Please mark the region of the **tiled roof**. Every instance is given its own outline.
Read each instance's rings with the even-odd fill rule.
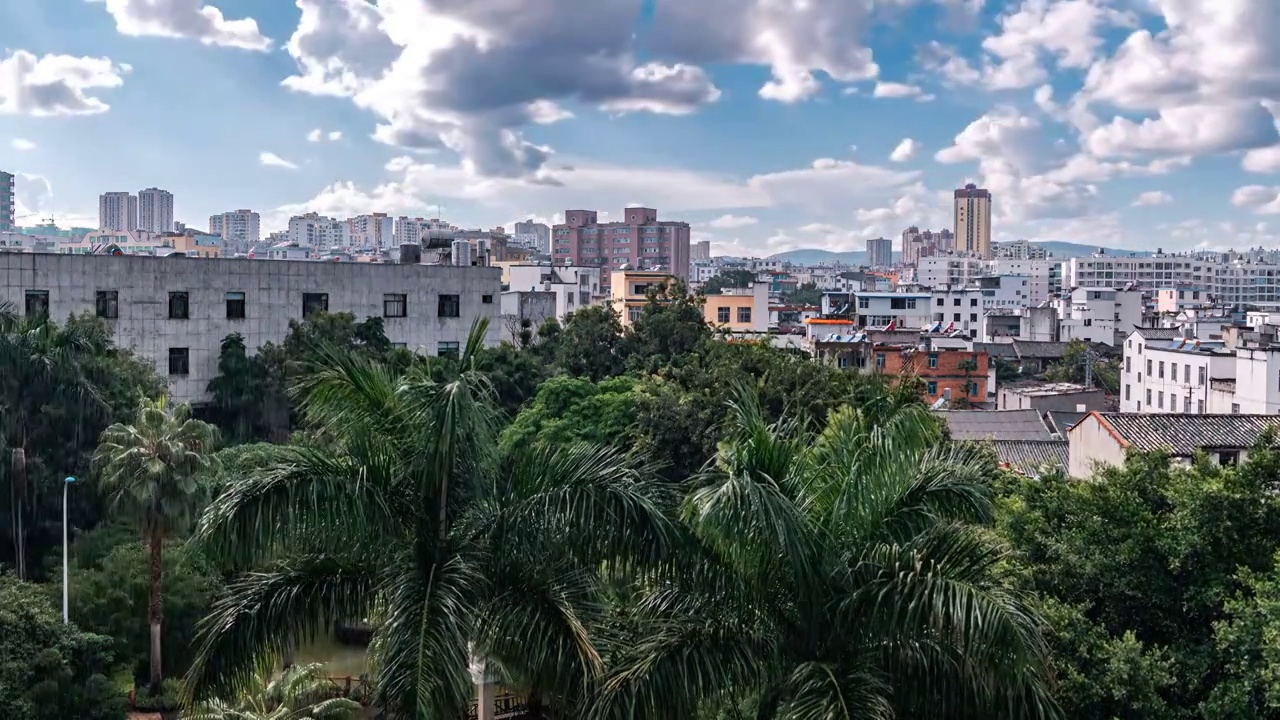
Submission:
[[[958,440],[1050,440],[1051,436],[1038,411],[1033,409],[1000,411],[958,410],[942,411],[937,414],[948,427],[952,438]]]
[[[1147,328],[1135,328],[1134,331],[1140,333],[1146,340],[1170,340],[1183,337],[1185,332],[1179,328]]]
[[[1056,432],[1065,436],[1069,428],[1073,426],[1088,413],[1082,412],[1048,411],[1046,414],[1046,422],[1051,432]]]
[[[1046,467],[1066,472],[1068,466],[1069,444],[1066,440],[997,440],[993,445],[1001,463],[1020,473],[1031,476],[1039,476]]]
[[[1057,359],[1063,357],[1070,343],[1062,342],[1036,341],[1028,341],[1014,340],[1013,344],[1017,353],[1020,358],[1038,358]]]
[[[1102,421],[1118,434],[1128,445],[1143,451],[1166,449],[1176,456],[1190,456],[1199,448],[1247,448],[1252,446],[1266,427],[1280,424],[1280,416],[1256,415],[1221,415],[1118,413],[1096,413]]]
[[[1016,358],[1017,354],[1012,342],[1008,343],[974,343],[974,350],[983,350],[987,352],[989,357]]]

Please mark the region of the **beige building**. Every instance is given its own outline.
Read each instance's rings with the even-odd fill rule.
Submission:
[[[706,295],[703,308],[704,320],[713,327],[739,333],[763,333],[768,330],[769,312],[769,283],[756,282],[747,288],[723,288],[720,293]]]
[[[971,183],[954,192],[954,218],[955,248],[960,251],[969,253],[984,259],[992,259],[991,234],[991,193]]]
[[[610,301],[614,310],[619,313],[622,325],[627,326],[639,318],[647,299],[647,293],[650,288],[671,282],[674,278],[670,273],[652,271],[618,270],[610,274]]]

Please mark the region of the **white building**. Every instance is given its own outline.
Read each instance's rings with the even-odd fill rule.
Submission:
[[[109,192],[101,195],[99,201],[99,229],[103,230],[124,231],[132,231],[138,229],[138,198],[127,192]]]
[[[861,328],[877,328],[886,326],[893,322],[898,329],[921,329],[930,325],[932,316],[930,306],[932,296],[927,293],[857,292],[852,297],[854,307],[849,310],[856,319],[856,325]]]
[[[921,285],[931,287],[943,285],[951,286],[968,284],[972,279],[986,273],[986,268],[981,258],[947,255],[943,256],[920,258],[916,264],[916,282]]]
[[[394,237],[397,245],[408,244],[417,244],[421,242],[424,234],[431,230],[439,230],[448,231],[457,230],[454,226],[439,219],[411,218],[402,216],[396,218],[394,222]]]
[[[1026,276],[1029,282],[1029,296],[1031,304],[1039,304],[1062,292],[1061,262],[1055,260],[1037,259],[1017,259],[997,258],[985,264],[986,272],[993,275],[1015,275]]]
[[[138,223],[137,228],[152,233],[172,232],[174,228],[174,199],[172,193],[154,187],[139,191],[137,196],[138,212]]]
[[[124,255],[154,255],[165,243],[164,238],[142,230],[124,231],[98,230],[89,233],[79,240],[74,241],[68,240],[58,244],[57,252],[63,254],[84,255],[105,252],[108,247],[114,248]]]
[[[510,265],[507,270],[509,292],[547,292],[555,295],[555,317],[562,320],[569,314],[580,308],[604,303],[608,298],[608,292],[601,286],[601,268],[579,266],[523,265]]]
[[[518,222],[514,224],[513,236],[533,236],[535,241],[534,246],[539,253],[549,254],[551,250],[550,243],[551,233],[548,225],[530,219],[524,222]]]
[[[182,257],[88,256],[0,253],[0,274],[10,279],[0,287],[0,299],[32,314],[46,312],[60,323],[73,313],[95,313],[114,329],[116,342],[154,363],[160,375],[168,380],[173,398],[178,401],[207,400],[206,385],[216,376],[220,344],[231,332],[242,335],[251,354],[267,342],[281,343],[289,331],[289,323],[319,311],[352,313],[358,319],[382,317],[386,334],[393,343],[426,354],[456,354],[464,344],[473,322],[482,317],[491,320],[486,341],[496,345],[500,331],[497,321],[501,271],[497,268],[362,263],[278,262],[235,259],[194,259]]]
[[[347,221],[347,233],[350,245],[355,247],[379,249],[390,248],[395,243],[394,226],[394,219],[384,213],[373,213],[354,217]]]
[[[994,313],[1007,315],[1018,313],[1029,306],[1029,278],[1025,276],[1004,275],[977,277],[969,285],[935,286],[932,293],[932,321],[946,329],[963,331],[971,338],[986,338],[993,334],[987,331],[987,317]]]
[[[248,209],[240,209],[233,211],[211,216],[209,220],[209,233],[222,236],[225,248],[235,251],[245,251],[260,242],[260,217],[258,213]]]
[[[1013,241],[992,243],[992,256],[997,259],[1022,260],[1046,260],[1047,252],[1044,246],[1030,242],[1024,239]]]
[[[1142,329],[1133,333],[1126,341],[1122,379],[1121,410],[1150,413],[1240,414],[1280,415],[1280,345],[1274,344],[1275,333],[1262,335],[1241,330],[1227,333],[1225,341],[1207,341],[1166,337],[1174,331]]]
[[[1068,472],[1072,478],[1089,478],[1101,467],[1123,465],[1129,449],[1143,452],[1162,451],[1168,453],[1173,464],[1189,465],[1198,452],[1203,452],[1211,462],[1223,465],[1234,465],[1244,461],[1259,436],[1269,427],[1274,427],[1280,419],[1263,415],[1162,415],[1142,413],[1107,413],[1091,412],[1068,430],[1069,454]]]
[[[1143,304],[1141,292],[1134,290],[1130,291],[1107,288],[1075,288],[1069,295],[1053,300],[1059,316],[1058,340],[1064,342],[1074,339],[1111,345],[1116,345],[1116,332],[1127,333],[1142,324]]]
[[[326,249],[337,246],[345,247],[350,244],[347,224],[315,213],[308,213],[304,215],[290,217],[288,224],[287,237],[289,243],[316,249]]]

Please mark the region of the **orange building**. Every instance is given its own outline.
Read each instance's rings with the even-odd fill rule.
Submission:
[[[949,397],[953,402],[963,400],[973,403],[986,402],[989,359],[986,352],[946,348],[923,349],[879,344],[872,349],[872,361],[874,370],[898,376],[905,372],[920,378],[924,383],[924,393],[928,402],[936,401],[950,391]]]

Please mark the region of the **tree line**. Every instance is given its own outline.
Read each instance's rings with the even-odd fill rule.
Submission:
[[[459,718],[474,700],[473,660],[526,700],[531,716],[565,718],[1205,718],[1280,718],[1277,667],[1280,443],[1268,433],[1240,467],[1172,466],[1164,455],[1138,456],[1087,481],[1010,474],[986,446],[952,442],[921,402],[915,381],[843,371],[764,343],[727,341],[705,325],[697,302],[677,288],[655,292],[637,322],[625,329],[607,308],[588,308],[517,335],[516,343],[485,349],[480,327],[456,358],[423,358],[390,346],[378,320],[323,314],[295,324],[284,343],[247,354],[242,338],[226,338],[209,407],[191,411],[162,400],[162,382],[93,318],[59,324],[0,313],[0,418],[7,457],[21,449],[25,465],[4,464],[8,495],[0,587],[0,715],[16,718],[122,718],[127,687],[157,707],[185,707],[186,717],[267,717],[281,707],[353,717],[354,705],[321,694],[323,669],[307,663],[279,673],[300,647],[344,621],[369,624],[373,700],[389,717]],[[71,626],[58,616],[62,477],[81,478],[72,491]]]

